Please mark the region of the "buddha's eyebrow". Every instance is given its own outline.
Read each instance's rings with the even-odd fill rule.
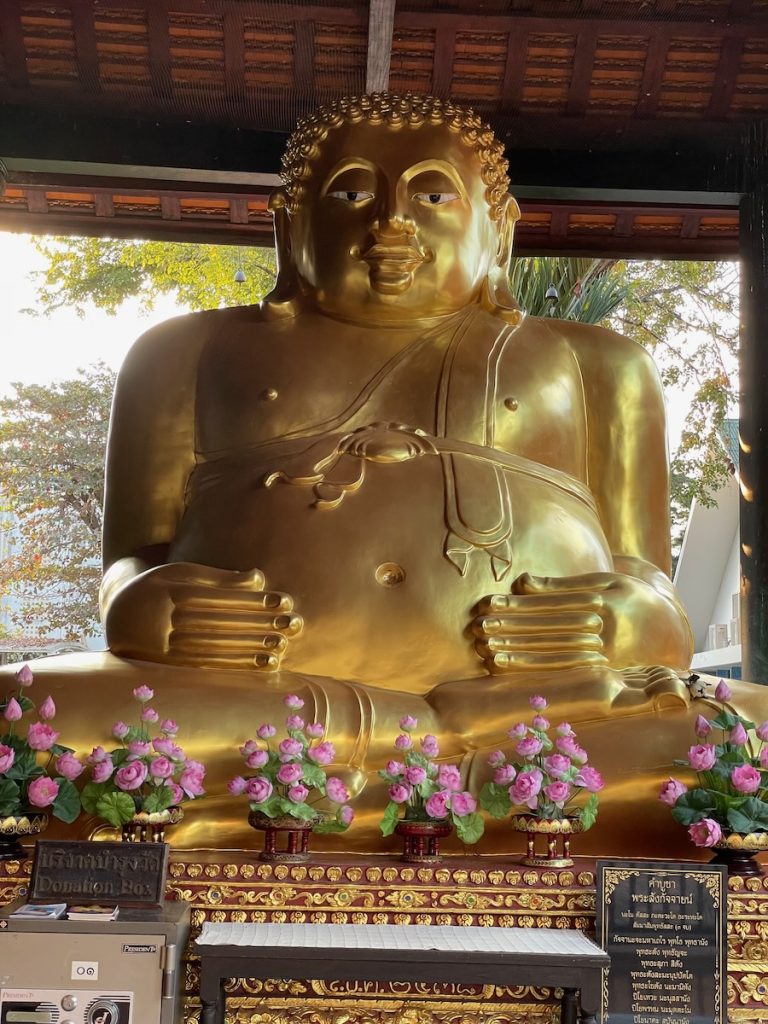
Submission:
[[[420,174],[431,172],[445,175],[452,183],[460,197],[466,199],[467,195],[466,188],[459,174],[452,165],[442,160],[432,159],[418,162],[402,173],[400,181],[407,184]]]
[[[325,194],[333,184],[336,178],[348,171],[361,170],[371,173],[375,178],[378,174],[378,169],[375,164],[361,157],[347,157],[338,162],[327,175],[323,182],[320,190],[321,194]]]

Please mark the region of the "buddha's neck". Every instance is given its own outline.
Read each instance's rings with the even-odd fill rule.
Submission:
[[[471,303],[457,311],[435,316],[414,316],[407,319],[397,320],[379,318],[374,314],[361,312],[360,316],[347,316],[315,307],[310,310],[316,315],[363,329],[389,330],[412,333],[445,325],[447,327],[462,320],[474,310],[479,308],[478,303]]]

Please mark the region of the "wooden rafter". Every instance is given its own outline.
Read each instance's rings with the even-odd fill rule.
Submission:
[[[390,66],[395,16],[396,0],[370,0],[369,5],[368,40],[366,70],[366,91],[370,93],[374,92],[387,91],[389,84]]]

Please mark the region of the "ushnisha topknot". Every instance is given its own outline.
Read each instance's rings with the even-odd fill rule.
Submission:
[[[491,127],[470,109],[429,95],[401,94],[383,92],[344,97],[322,106],[300,120],[289,138],[282,162],[281,176],[285,185],[289,212],[295,210],[304,192],[303,182],[311,175],[311,164],[330,131],[343,125],[364,122],[416,128],[424,124],[443,125],[460,136],[462,142],[476,151],[492,219],[496,221],[501,219],[510,182],[507,173],[508,163],[504,157],[504,146],[495,136]]]

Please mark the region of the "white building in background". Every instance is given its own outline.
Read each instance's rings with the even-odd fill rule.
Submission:
[[[57,654],[91,650],[102,650],[107,646],[103,636],[92,637],[82,642],[74,642],[65,638],[59,629],[44,633],[32,623],[23,632],[14,622],[14,616],[22,607],[23,599],[10,594],[0,594],[0,664],[22,661]],[[12,513],[0,511],[0,561],[8,558],[13,549],[16,530],[15,518]]]
[[[726,420],[724,426],[724,442],[730,464],[730,473],[725,484],[715,496],[716,506],[707,509],[694,500],[691,508],[674,579],[679,594],[688,614],[695,638],[695,652],[691,667],[695,670],[732,678],[741,678],[740,565],[739,502],[738,466],[739,462],[738,425],[737,420]]]

